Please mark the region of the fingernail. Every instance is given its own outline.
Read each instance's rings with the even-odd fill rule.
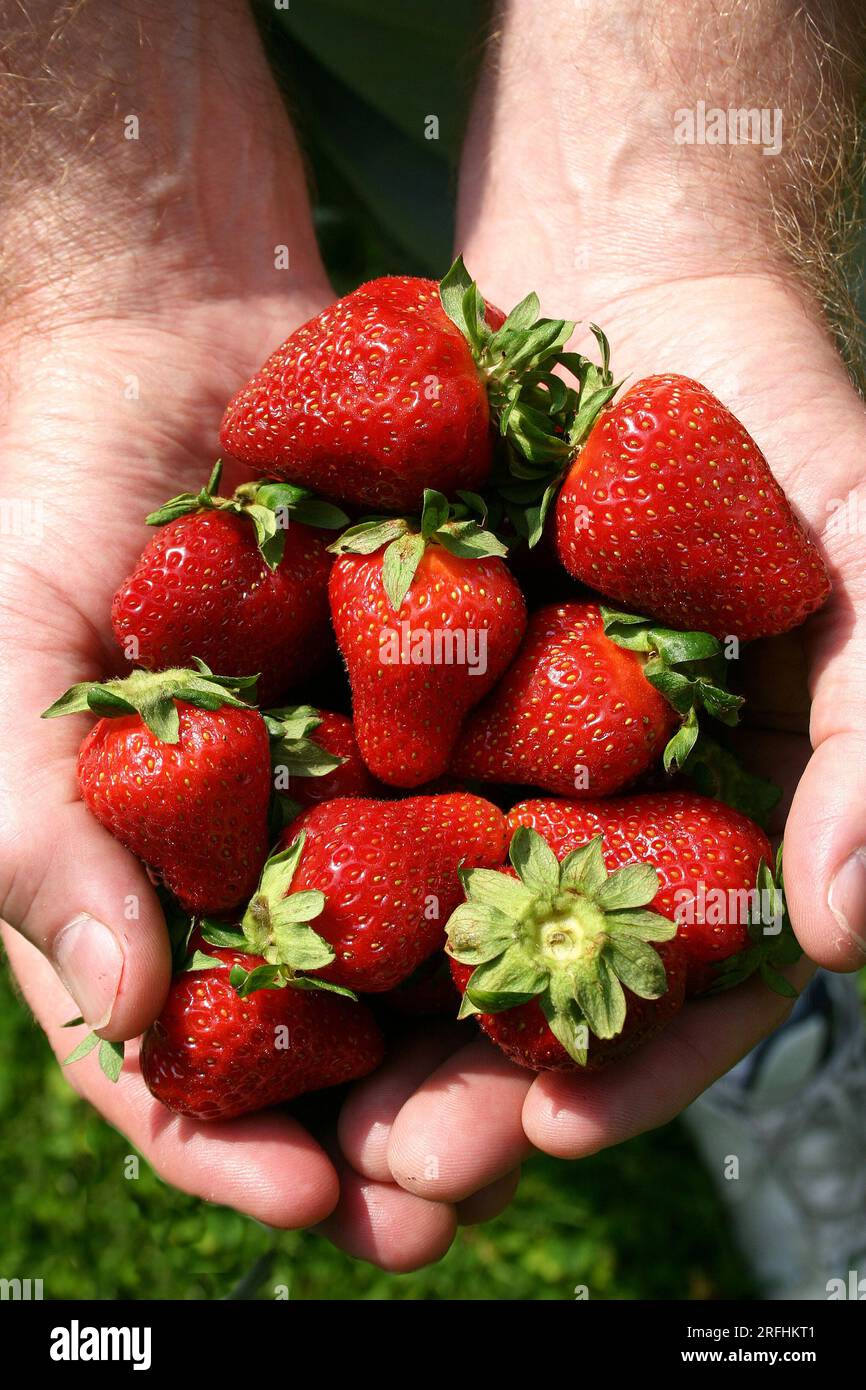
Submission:
[[[828,893],[828,904],[839,925],[846,934],[858,947],[862,953],[866,955],[866,847],[859,847],[845,860],[832,879]]]
[[[54,942],[53,962],[58,974],[74,999],[86,1023],[93,1029],[104,1027],[110,1019],[120,982],[124,961],[123,953],[113,932],[103,922],[82,913],[61,930]]]

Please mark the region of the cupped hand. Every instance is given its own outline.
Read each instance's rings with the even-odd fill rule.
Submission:
[[[866,700],[861,675],[866,658],[866,555],[854,522],[866,506],[866,416],[833,344],[792,283],[772,273],[695,274],[645,271],[631,249],[628,274],[563,273],[540,253],[531,283],[508,257],[500,239],[469,219],[464,247],[471,273],[494,302],[513,303],[532,288],[539,290],[543,312],[583,319],[573,344],[591,355],[590,321],[602,324],[611,341],[614,374],[632,381],[653,372],[681,372],[707,384],[746,423],[802,518],[822,546],[834,581],[830,602],[802,631],[742,649],[740,682],[749,699],[741,750],[752,769],[774,779],[784,790],[772,828],[785,839],[785,890],[793,924],[808,958],[833,970],[852,970],[866,963]],[[559,1157],[580,1158],[670,1120],[786,1017],[790,1004],[758,981],[723,996],[691,1003],[663,1036],[608,1072],[531,1074],[512,1065],[481,1037],[432,1062],[426,1081],[399,1059],[359,1085],[342,1112],[340,1130],[344,1152],[361,1173],[392,1177],[412,1193],[447,1201],[465,1200],[477,1187],[504,1178],[534,1147]],[[799,988],[815,968],[804,958],[791,977]]]

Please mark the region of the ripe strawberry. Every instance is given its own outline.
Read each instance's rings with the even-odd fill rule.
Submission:
[[[675,940],[658,942],[654,948],[665,972],[666,988],[658,998],[646,999],[623,986],[626,1009],[625,1022],[621,1031],[612,1038],[597,1038],[587,1026],[585,1038],[587,1050],[585,1062],[579,1062],[555,1036],[540,1004],[536,999],[496,1012],[475,1014],[476,1020],[487,1036],[516,1064],[535,1071],[554,1070],[572,1070],[578,1065],[588,1072],[600,1070],[612,1062],[625,1058],[664,1029],[682,1008],[685,995],[685,971],[680,949]],[[473,966],[451,960],[452,984],[464,995],[473,973]]]
[[[495,866],[503,861],[506,845],[505,818],[495,805],[468,793],[413,797],[399,801],[340,798],[306,810],[284,833],[279,845],[289,847],[303,841],[293,887],[324,895],[324,904],[316,924],[317,931],[332,947],[337,960],[317,973],[317,977],[363,992],[378,993],[393,989],[444,942],[444,922],[463,894],[456,871],[461,864]],[[248,912],[266,934],[283,897],[282,881],[267,870]]]
[[[255,680],[217,677],[201,664],[199,670],[178,670],[155,674],[137,671],[124,680],[74,685],[42,717],[51,717],[90,710],[103,716],[82,742],[78,760],[78,777],[84,802],[92,814],[127,848],[146,862],[188,911],[215,913],[234,908],[252,892],[267,854],[270,765],[267,729],[261,716],[236,694]]]
[[[718,642],[706,634],[669,632],[630,615],[618,614],[589,602],[571,602],[539,609],[532,615],[524,642],[498,686],[466,722],[452,759],[452,771],[461,778],[534,785],[570,796],[602,796],[626,786],[664,754],[667,768],[684,762],[697,736],[697,709],[700,704],[727,722],[734,722],[740,700],[724,690],[724,663]]]
[[[483,486],[490,472],[492,452],[491,412],[518,448],[529,447],[539,456],[566,455],[563,440],[552,436],[548,410],[539,410],[537,376],[552,366],[574,328],[570,323],[537,321],[538,301],[531,295],[506,320],[485,304],[459,260],[442,283],[408,277],[385,277],[361,286],[292,333],[228,405],[221,427],[221,445],[233,457],[346,502],[390,510],[414,509],[427,485],[447,493]]]
[[[464,714],[490,691],[515,654],[527,623],[523,594],[501,558],[506,548],[471,520],[453,520],[444,497],[428,489],[419,531],[401,518],[353,527],[332,548],[339,551],[329,586],[333,626],[347,666],[352,691],[354,728],[362,756],[372,774],[389,785],[410,788],[429,782],[445,773]]]
[[[267,712],[264,717],[271,737],[271,752],[276,792],[290,798],[296,808],[300,809],[339,797],[375,795],[377,788],[360,755],[351,719],[343,714],[315,709],[309,706],[295,706]]]
[[[611,871],[638,862],[649,862],[657,872],[660,889],[651,904],[653,910],[676,923],[688,970],[688,994],[704,991],[719,978],[718,965],[750,948],[750,895],[759,886],[770,888],[759,868],[773,864],[770,844],[761,828],[747,817],[719,801],[685,792],[666,792],[605,800],[574,802],[545,799],[522,801],[507,816],[511,834],[522,824],[540,833],[558,855],[569,852],[601,834],[605,866]],[[761,934],[767,947],[772,949],[777,937]]]
[[[660,1031],[679,1010],[685,996],[712,985],[728,988],[756,971],[780,993],[794,993],[776,968],[798,958],[799,949],[784,915],[783,902],[768,865],[769,845],[758,827],[720,803],[688,794],[670,793],[587,803],[548,799],[521,803],[509,813],[510,858],[517,875],[463,872],[467,901],[456,909],[448,924],[448,951],[455,963],[453,977],[465,994],[460,1016],[476,1013],[482,1027],[516,1062],[539,1069],[607,1065]],[[763,899],[749,897],[757,887]]]
[[[232,498],[218,497],[219,463],[200,494],[182,494],[148,517],[148,522],[161,528],[144,550],[136,566],[114,597],[111,614],[114,632],[130,659],[151,671],[187,665],[197,655],[218,669],[240,669],[259,673],[258,698],[266,704],[276,699],[309,674],[324,650],[323,634],[327,633],[327,584],[332,561],[320,534],[303,523],[305,518],[317,527],[336,527],[348,520],[342,512],[287,485],[263,482],[243,485]]]
[[[705,387],[680,375],[660,375],[643,379],[598,417],[569,471],[555,506],[556,548],[569,574],[612,598],[678,627],[697,626],[721,638],[731,633],[744,641],[792,629],[823,604],[831,586],[821,556],[793,513],[758,446],[735,416]]]
[[[191,945],[206,953],[209,961],[199,958],[199,967],[175,976],[161,1014],[144,1036],[140,1056],[141,1072],[151,1093],[169,1109],[204,1120],[224,1120],[290,1100],[305,1093],[359,1078],[376,1069],[384,1055],[384,1043],[374,1018],[364,1004],[314,987],[305,976],[287,981],[282,988],[265,987],[243,994],[231,983],[235,972],[261,971],[264,961],[244,950],[210,946],[200,937],[194,937]]]

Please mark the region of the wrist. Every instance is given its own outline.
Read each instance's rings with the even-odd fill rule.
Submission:
[[[547,263],[561,282],[609,285],[613,294],[686,276],[754,275],[791,278],[798,257],[818,262],[838,205],[844,162],[846,122],[856,96],[854,80],[839,53],[829,61],[829,45],[805,15],[793,22],[777,0],[748,0],[730,20],[694,0],[672,7],[660,0],[624,0],[614,7],[601,0],[554,0],[542,9],[524,0],[509,0],[486,65],[472,117],[462,171],[457,241],[470,258],[477,228],[496,226],[503,271],[516,243],[521,246],[520,266]],[[530,92],[525,79],[529,66],[534,74]]]
[[[7,77],[0,76],[0,109],[6,108],[8,141],[0,150],[0,227],[4,318],[24,325],[72,323],[103,313],[109,318],[176,313],[176,299],[228,299],[242,293],[280,294],[293,287],[311,288],[324,282],[311,224],[300,156],[246,4],[233,0],[221,6],[218,21],[203,0],[141,0],[135,7],[82,5],[60,23],[53,5],[36,0],[25,35],[10,38]]]

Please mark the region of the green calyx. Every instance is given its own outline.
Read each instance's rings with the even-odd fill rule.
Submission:
[[[291,519],[316,528],[335,530],[346,525],[349,519],[341,509],[318,498],[306,489],[287,483],[264,479],[239,486],[231,497],[221,497],[217,492],[222,474],[222,460],[217,460],[206,486],[197,494],[185,493],[171,499],[146,517],[147,525],[161,526],[186,515],[207,510],[220,510],[247,518],[254,525],[258,547],[269,569],[277,569],[284,552],[286,531]]]
[[[125,1051],[124,1043],[105,1040],[96,1033],[91,1031],[63,1061],[63,1066],[70,1065],[82,1059],[98,1048],[98,1059],[101,1070],[110,1082],[116,1083],[121,1075]],[[66,1022],[63,1026],[68,1027],[80,1026],[84,1021],[80,1016]]]
[[[442,493],[425,488],[421,518],[375,517],[365,519],[345,531],[328,549],[335,554],[373,554],[384,547],[382,582],[392,610],[399,610],[411,585],[427,546],[438,545],[457,557],[476,560],[488,557],[504,557],[509,550],[492,530],[487,529],[488,511],[486,503],[478,494],[463,491],[458,493],[459,502],[449,503]]]
[[[319,711],[309,706],[289,706],[265,712],[263,716],[271,741],[272,766],[275,772],[282,769],[287,777],[322,777],[332,772],[346,760],[328,752],[311,737],[322,721]]]
[[[232,966],[229,981],[242,998],[262,988],[277,989],[288,987],[336,993],[352,999],[357,998],[352,991],[305,973],[326,967],[334,961],[335,953],[329,944],[308,925],[323,911],[326,897],[318,890],[291,891],[291,886],[303,849],[305,836],[302,832],[288,848],[271,856],[265,864],[256,893],[252,897],[238,929],[207,920],[201,922],[201,932],[207,944],[260,956],[265,963],[248,972],[240,966]],[[223,967],[222,961],[198,951],[185,968],[197,970]]]
[[[460,872],[467,898],[449,918],[447,951],[456,961],[475,967],[466,987],[461,1015],[502,1012],[536,999],[558,1041],[575,1061],[585,1065],[590,1032],[602,1040],[615,1037],[624,1027],[627,1004],[624,988],[645,999],[659,999],[667,990],[666,972],[660,956],[650,943],[669,940],[676,935],[676,924],[648,908],[660,888],[657,872],[650,864],[633,864],[609,874],[604,862],[600,835],[559,861],[545,841],[535,830],[520,826],[512,838],[509,856],[518,878],[498,870],[473,869]]]
[[[179,717],[175,701],[181,700],[202,709],[216,710],[224,706],[247,709],[251,707],[249,701],[241,698],[239,692],[247,692],[252,699],[258,676],[232,677],[214,675],[204,663],[195,658],[195,669],[173,669],[161,672],[134,670],[128,677],[103,682],[84,682],[74,685],[42,714],[41,718],[52,718],[70,714],[90,711],[102,717],[118,717],[137,713],[156,738],[165,743],[176,744],[179,740]]]
[[[602,606],[601,613],[605,635],[618,646],[646,656],[643,674],[682,718],[681,726],[667,744],[663,757],[665,770],[670,773],[682,768],[695,748],[699,735],[698,713],[701,709],[727,726],[737,725],[743,698],[727,690],[727,663],[721,642],[710,634],[696,631],[680,631],[659,626],[649,619]]]
[[[593,331],[602,348],[602,364],[600,368],[581,355],[564,351],[576,325],[572,320],[539,318],[539,299],[531,292],[510,312],[502,326],[494,331],[487,323],[484,299],[459,256],[440,284],[440,298],[444,311],[465,337],[485,383],[492,416],[512,455],[512,472],[516,477],[536,479],[538,475],[561,471],[607,401],[617,390],[610,374],[607,341],[594,325]],[[569,384],[552,370],[559,365],[569,370],[577,385]]]
[[[589,325],[600,350],[600,365],[578,353],[564,350],[577,325],[571,320],[540,318],[538,296],[531,292],[514,308],[497,331],[487,325],[483,297],[459,256],[440,284],[440,298],[444,311],[465,336],[485,383],[492,416],[505,445],[505,460],[494,483],[517,533],[534,546],[540,538],[547,515],[566,467],[593,427],[602,410],[620,388],[610,372],[608,339],[596,324]],[[564,368],[570,379],[555,374],[555,367]]]
[[[798,998],[798,992],[780,972],[800,959],[803,951],[794,933],[785,901],[783,873],[783,848],[780,844],[776,858],[775,871],[762,859],[759,865],[748,927],[750,943],[744,950],[720,963],[716,968],[717,976],[715,983],[707,993],[716,994],[736,986],[756,974],[775,992],[787,998]]]

